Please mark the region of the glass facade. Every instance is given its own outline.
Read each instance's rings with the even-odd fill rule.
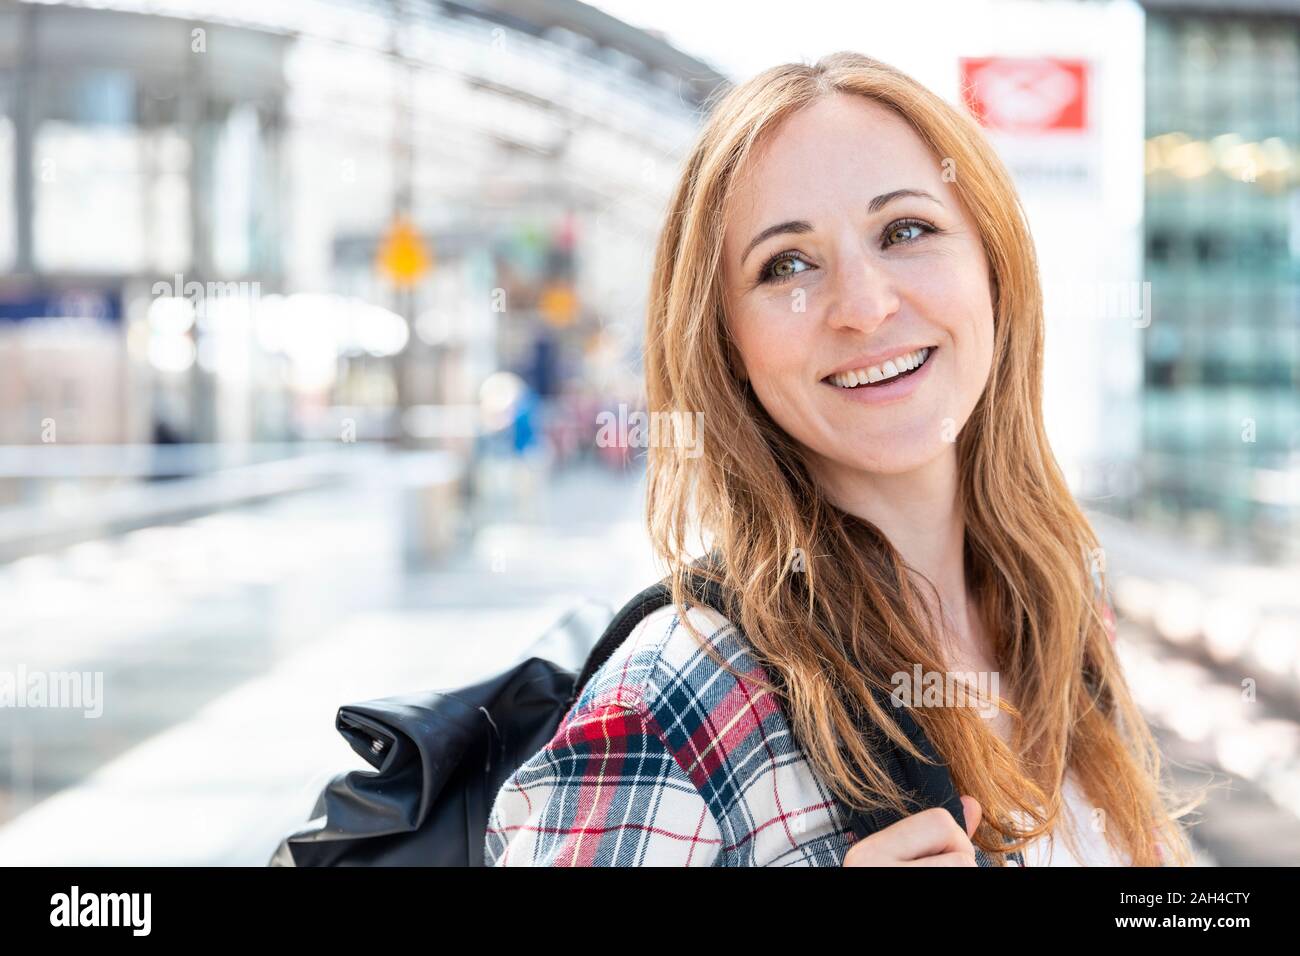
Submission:
[[[649,255],[673,169],[696,126],[698,107],[723,78],[650,36],[567,0],[540,4],[533,19],[501,15],[492,5],[391,4],[385,0],[289,0],[235,7],[170,0],[0,4],[0,349],[15,384],[0,396],[0,440],[33,441],[33,423],[54,417],[69,423],[60,438],[99,442],[292,440],[337,437],[339,419],[358,420],[361,437],[394,437],[405,426],[400,408],[473,403],[480,381],[500,366],[521,373],[545,396],[562,376],[576,378],[601,345],[633,342],[641,318]],[[30,399],[49,375],[33,352],[32,335],[67,317],[111,320],[58,326],[64,351],[87,352],[86,365],[103,372],[51,394],[76,396],[77,416],[62,401]],[[400,223],[410,222],[427,250],[431,267],[408,289],[377,267],[380,249]]]
[[[124,69],[92,69],[41,73],[35,77],[35,114],[38,118],[33,137],[34,260],[37,272],[133,274],[151,270],[182,270],[189,267],[189,142],[177,122],[177,97],[158,98],[138,76]]]
[[[1300,202],[1296,151],[1300,144],[1300,20],[1148,12],[1146,38],[1145,275],[1151,284],[1152,320],[1144,332],[1145,395],[1143,428],[1147,518],[1197,531],[1216,544],[1270,557],[1295,553],[1300,533]]]

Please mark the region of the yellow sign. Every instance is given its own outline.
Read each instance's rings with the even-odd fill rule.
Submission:
[[[430,271],[433,265],[432,258],[419,234],[408,220],[398,219],[392,226],[382,241],[376,255],[376,268],[397,285],[414,285]]]
[[[577,298],[572,288],[567,285],[556,283],[548,286],[542,291],[539,301],[539,310],[544,319],[550,324],[557,327],[568,326],[577,316]]]

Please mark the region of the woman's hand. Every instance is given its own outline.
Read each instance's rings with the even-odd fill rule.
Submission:
[[[931,808],[907,817],[856,842],[849,850],[842,866],[977,866],[974,846],[970,839],[979,825],[982,809],[973,797],[961,796],[967,831],[962,830],[951,813],[941,807]]]

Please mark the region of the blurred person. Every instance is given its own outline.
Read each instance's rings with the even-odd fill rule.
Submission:
[[[523,379],[513,372],[500,370],[488,375],[479,387],[479,412],[480,430],[474,441],[473,466],[473,498],[483,520],[494,520],[515,506],[518,491],[516,474],[519,449],[531,443],[531,429],[527,420],[521,422],[521,400],[527,388]]]
[[[680,440],[650,444],[647,513],[656,551],[670,572],[676,604],[649,615],[594,676],[548,745],[522,766],[496,795],[485,856],[490,865],[1188,865],[1192,857],[1156,743],[1120,672],[1096,535],[1068,490],[1044,431],[1041,403],[1044,320],[1035,251],[1011,177],[974,120],[893,67],[862,55],[841,52],[814,64],[779,65],[732,90],[715,108],[687,158],[657,246],[646,332],[645,366],[650,414],[703,412],[703,454],[693,456]],[[989,711],[918,700],[907,705],[945,762],[963,804],[965,827],[941,807],[910,814],[856,842],[846,822],[850,808],[908,807],[861,731],[863,719],[904,743],[880,697],[915,673],[997,675]],[[739,601],[734,619],[689,604],[692,529],[706,542],[717,580]]]
[[[564,384],[560,393],[550,407],[546,421],[547,438],[553,453],[553,468],[572,466],[580,457],[584,449],[585,423],[584,414],[585,410],[583,385],[577,380],[569,379]]]
[[[631,435],[628,426],[628,408],[632,407],[624,395],[614,392],[607,392],[603,400],[595,406],[592,418],[592,442],[596,449],[599,459],[606,468],[619,473],[625,472],[637,451],[630,446]],[[605,423],[614,426],[609,428]]]
[[[176,401],[156,400],[153,407],[151,433],[151,442],[157,448],[183,445],[189,442],[185,429],[180,423],[183,418],[183,414]],[[173,480],[189,476],[189,469],[175,466],[176,458],[165,449],[153,454],[154,464],[145,481],[152,482]]]
[[[571,411],[571,402],[569,388],[566,382],[555,397],[544,407],[542,421],[545,442],[550,451],[553,471],[560,472],[566,468],[572,451],[572,434],[570,425]]]
[[[518,396],[513,410],[511,474],[514,503],[518,515],[529,520],[537,519],[539,487],[548,469],[551,456],[543,431],[543,405],[539,393],[526,383]]]

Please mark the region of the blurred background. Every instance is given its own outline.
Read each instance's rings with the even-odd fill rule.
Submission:
[[[979,0],[856,5],[545,0],[0,0],[0,855],[0,864],[263,864],[333,772],[365,766],[332,727],[338,705],[407,691],[461,685],[511,665],[565,612],[588,601],[615,607],[658,576],[642,529],[643,453],[617,438],[640,399],[639,343],[653,245],[669,192],[710,95],[770,65],[852,48],[892,63],[978,116],[1015,175],[1037,240],[1047,304],[1046,411],[1055,452],[1102,538],[1126,669],[1181,783],[1218,783],[1193,832],[1202,865],[1300,863],[1300,1]]]

